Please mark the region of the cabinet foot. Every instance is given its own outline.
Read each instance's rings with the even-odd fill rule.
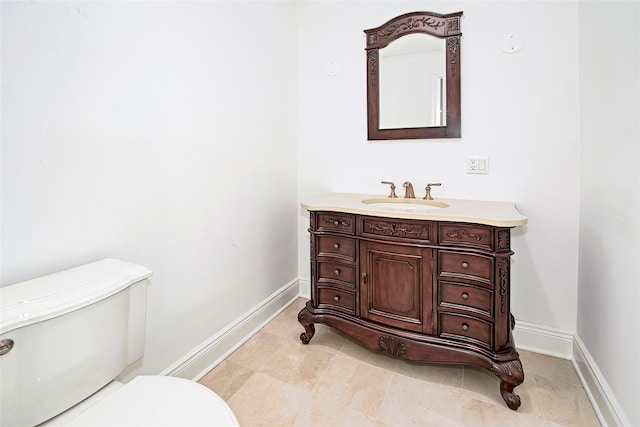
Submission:
[[[501,379],[500,388],[501,395],[509,408],[515,411],[521,404],[520,397],[513,391],[515,387],[521,384],[524,380],[524,374],[522,365],[519,359],[492,364],[490,370]]]
[[[308,344],[314,335],[315,333],[314,319],[314,315],[310,313],[306,306],[299,312],[298,316],[298,320],[300,324],[305,328],[305,332],[301,333],[300,338],[303,344]]]

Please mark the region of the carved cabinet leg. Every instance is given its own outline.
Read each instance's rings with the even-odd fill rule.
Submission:
[[[298,316],[298,320],[300,324],[305,328],[305,332],[300,335],[300,338],[303,344],[308,344],[314,335],[315,333],[314,319],[314,315],[305,307],[299,312]]]
[[[491,366],[490,370],[496,374],[501,379],[500,390],[502,396],[507,405],[510,409],[515,410],[521,405],[520,397],[513,391],[515,387],[521,384],[524,380],[524,374],[522,365],[519,359],[497,363],[495,363]]]

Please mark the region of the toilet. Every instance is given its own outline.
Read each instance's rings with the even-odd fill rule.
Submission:
[[[152,272],[145,267],[115,259],[106,259],[96,262],[6,287],[0,288],[0,427],[65,426],[239,426],[237,419],[227,404],[211,390],[195,382],[176,377],[141,375],[124,384],[114,380],[132,363],[142,358],[144,351],[147,285]]]

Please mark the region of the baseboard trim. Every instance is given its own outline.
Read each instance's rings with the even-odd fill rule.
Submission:
[[[296,279],[284,286],[243,315],[231,323],[221,331],[204,342],[159,375],[174,376],[197,381],[226,358],[241,345],[249,339],[290,304],[299,297],[300,281]]]
[[[593,359],[581,339],[576,334],[574,341],[572,362],[587,394],[598,417],[601,424],[606,427],[611,426],[632,426],[623,411],[604,377]]]
[[[537,324],[517,320],[513,332],[515,343],[517,348],[543,354],[568,360],[572,359],[573,353],[574,334],[557,329]]]
[[[308,279],[299,279],[299,296],[306,299],[311,299],[310,290],[311,286],[310,285],[310,280]]]

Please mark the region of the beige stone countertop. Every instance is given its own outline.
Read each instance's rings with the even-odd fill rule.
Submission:
[[[437,198],[431,201],[420,199],[405,199],[400,196],[395,200],[379,194],[375,195],[351,193],[329,193],[314,198],[301,204],[303,208],[309,211],[332,211],[383,217],[440,221],[464,222],[506,227],[513,227],[526,224],[528,219],[517,211],[515,203],[507,202]]]

